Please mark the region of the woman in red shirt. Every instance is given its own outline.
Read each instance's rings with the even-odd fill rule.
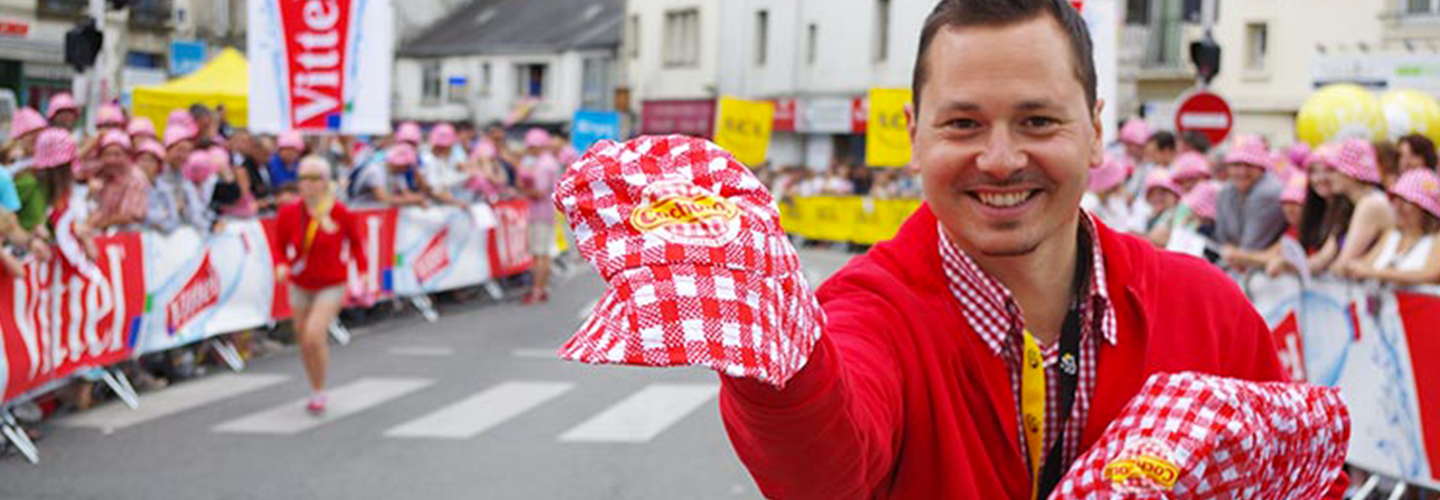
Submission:
[[[347,264],[352,261],[361,276],[367,271],[363,242],[363,222],[349,212],[345,206],[335,201],[330,163],[320,157],[306,157],[298,168],[298,187],[302,199],[282,206],[277,217],[277,234],[283,263],[276,270],[278,280],[289,280],[289,296],[292,312],[292,323],[297,329],[304,365],[312,387],[312,396],[306,409],[315,414],[324,413],[327,401],[324,388],[328,355],[326,336],[328,327],[343,307],[348,283],[362,283],[360,279],[351,280],[347,274]]]

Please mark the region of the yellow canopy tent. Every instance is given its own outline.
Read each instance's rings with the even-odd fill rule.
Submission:
[[[242,54],[233,48],[226,48],[204,66],[190,74],[170,81],[162,85],[136,87],[132,94],[133,114],[152,119],[161,135],[171,110],[182,109],[198,103],[213,107],[224,104],[228,123],[237,126],[245,126],[248,118],[248,85],[249,79],[248,62]]]

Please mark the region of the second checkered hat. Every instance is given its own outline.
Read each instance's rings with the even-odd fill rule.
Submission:
[[[1053,493],[1050,500],[1107,499],[1323,499],[1343,471],[1350,431],[1349,414],[1336,389],[1291,383],[1257,383],[1194,373],[1153,375],[1138,394],[1110,425],[1103,436],[1078,460]]]
[[[732,376],[755,378],[780,387],[803,367],[819,337],[824,315],[804,279],[797,258],[780,225],[778,211],[770,195],[749,170],[721,148],[705,140],[682,136],[642,137],[622,144],[602,140],[564,174],[555,194],[556,205],[569,218],[580,253],[596,267],[609,286],[590,317],[559,353],[563,358],[585,362],[658,366],[701,365]]]

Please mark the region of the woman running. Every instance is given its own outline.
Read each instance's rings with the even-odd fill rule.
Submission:
[[[301,200],[283,205],[278,213],[277,232],[283,264],[277,267],[277,280],[289,279],[289,298],[292,311],[292,322],[297,332],[303,361],[313,392],[306,409],[317,416],[325,411],[327,401],[324,391],[328,355],[326,339],[328,326],[343,308],[348,283],[347,264],[351,261],[362,276],[367,270],[363,243],[363,222],[335,200],[331,165],[323,158],[311,156],[302,160],[297,171],[297,182]]]

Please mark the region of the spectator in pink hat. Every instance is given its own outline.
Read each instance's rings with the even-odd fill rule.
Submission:
[[[1156,166],[1171,166],[1177,155],[1177,142],[1173,133],[1166,131],[1153,132],[1146,141],[1143,152],[1143,161]]]
[[[179,227],[183,222],[178,195],[161,181],[167,154],[163,146],[158,141],[142,139],[136,145],[134,156],[135,169],[145,176],[150,185],[147,200],[147,211],[144,223],[147,228],[167,234]]]
[[[125,130],[130,134],[132,141],[139,141],[143,139],[158,140],[158,136],[153,121],[147,117],[137,116],[130,120]]]
[[[423,174],[418,171],[418,155],[414,147],[406,143],[397,143],[389,148],[382,163],[369,163],[358,172],[352,186],[352,200],[358,204],[381,204],[395,206],[428,206]]]
[[[1381,176],[1372,143],[1359,139],[1346,139],[1340,142],[1323,145],[1312,157],[1311,176],[1320,175],[1328,182],[1334,198],[1354,207],[1350,214],[1339,214],[1344,220],[1335,222],[1346,226],[1345,231],[1328,239],[1323,247],[1312,258],[1312,272],[1328,271],[1333,273],[1345,268],[1368,253],[1379,238],[1395,226],[1395,214],[1386,194],[1381,188]]]
[[[1131,209],[1131,201],[1124,188],[1124,183],[1129,173],[1129,169],[1122,158],[1115,155],[1106,154],[1100,166],[1090,170],[1089,188],[1081,201],[1081,208],[1100,219],[1103,223],[1118,231],[1133,232],[1139,229],[1135,226],[1134,215]]]
[[[1145,161],[1145,146],[1149,141],[1152,134],[1150,127],[1142,118],[1132,117],[1124,123],[1119,132],[1119,140],[1124,147],[1127,158],[1134,164],[1140,164]]]
[[[281,134],[276,141],[277,152],[271,156],[268,167],[269,179],[269,185],[276,190],[289,190],[297,180],[298,164],[307,151],[306,145],[300,133],[295,131],[288,131]],[[278,203],[283,204],[294,200],[288,197]]]
[[[517,178],[515,169],[520,160],[520,154],[510,147],[507,136],[506,126],[501,121],[493,121],[486,126],[484,136],[495,146],[496,152],[495,159],[505,176],[507,185],[514,186]]]
[[[421,146],[422,138],[422,132],[420,126],[414,122],[403,122],[398,126],[394,135],[395,142],[400,143],[407,143],[412,147],[417,149]]]
[[[480,140],[472,151],[469,161],[464,164],[467,177],[466,186],[476,198],[486,201],[494,201],[498,199],[506,192],[508,188],[504,172],[499,165],[497,148],[488,137]]]
[[[96,114],[96,126],[98,130],[97,135],[101,135],[110,130],[124,130],[127,124],[127,119],[123,110],[118,104],[112,103],[106,103],[98,108]]]
[[[438,200],[448,204],[459,204],[472,199],[465,187],[466,177],[459,166],[466,161],[463,148],[457,146],[457,135],[453,126],[447,123],[437,124],[430,132],[428,147],[419,152],[425,180],[429,184]]]
[[[1406,171],[1389,191],[1396,215],[1396,226],[1388,231],[1363,259],[1349,263],[1341,270],[1341,274],[1360,279],[1375,279],[1395,286],[1414,286],[1440,284],[1440,245],[1436,245],[1436,237],[1440,232],[1440,177],[1431,169],[1417,168]]]
[[[187,181],[185,174],[186,167],[197,147],[198,132],[190,123],[189,114],[181,109],[179,114],[172,113],[171,119],[165,133],[166,167],[154,189],[165,189],[175,200],[184,223],[200,229],[210,229],[211,223],[208,204],[197,189],[194,183]]]
[[[95,193],[97,208],[86,221],[90,228],[96,230],[141,223],[146,219],[149,194],[149,183],[145,175],[134,165],[131,152],[132,143],[128,135],[117,129],[112,129],[100,137],[98,154],[99,166],[94,176],[100,187]]]
[[[63,207],[69,200],[74,183],[71,165],[77,160],[77,147],[69,131],[57,128],[50,128],[41,132],[36,141],[36,155],[31,167],[15,178],[17,192],[21,200],[21,209],[17,216],[22,227],[48,241],[52,233],[46,227],[46,221],[57,212],[53,208],[57,205]]]
[[[520,193],[530,201],[529,236],[528,241],[530,251],[535,258],[532,286],[522,302],[529,304],[548,301],[548,284],[550,261],[555,255],[554,205],[550,201],[561,172],[561,166],[552,149],[551,133],[539,128],[532,128],[527,131],[525,138],[527,149],[518,169],[518,186]]]
[[[48,127],[48,123],[36,110],[26,107],[18,109],[12,117],[10,127],[10,138],[5,148],[7,158],[5,158],[6,168],[10,173],[15,174],[29,166],[35,151],[35,141],[40,131]]]
[[[1213,177],[1208,159],[1202,154],[1194,152],[1187,152],[1176,156],[1172,164],[1171,171],[1172,178],[1181,188],[1183,192],[1188,193],[1197,185]]]
[[[68,93],[58,93],[51,98],[48,103],[46,114],[51,126],[66,130],[70,130],[74,128],[79,118],[79,108],[73,97]]]
[[[1179,202],[1183,192],[1179,186],[1172,180],[1167,172],[1157,170],[1150,173],[1145,181],[1143,193],[1147,203],[1152,211],[1143,229],[1144,233],[1149,241],[1156,246],[1163,248],[1167,245]]]
[[[1278,241],[1286,226],[1279,199],[1283,186],[1270,172],[1272,168],[1270,150],[1260,140],[1237,140],[1224,157],[1227,180],[1218,197],[1215,221],[1215,240],[1221,247],[1221,257],[1229,267],[1244,270],[1248,265],[1265,259],[1267,250]]]

